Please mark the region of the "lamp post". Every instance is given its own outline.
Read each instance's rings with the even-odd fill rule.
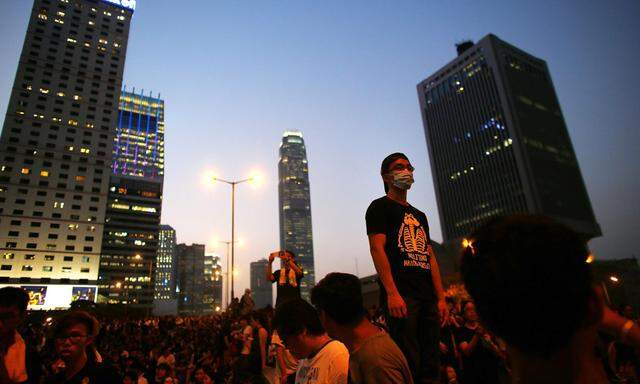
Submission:
[[[240,184],[245,182],[252,181],[254,177],[249,178],[235,181],[230,181],[216,177],[213,177],[213,180],[225,183],[231,185],[232,190],[231,197],[231,240],[230,244],[231,248],[231,286],[230,290],[231,294],[231,299],[235,298],[234,297],[234,279],[233,275],[234,267],[234,261],[235,227],[235,189],[237,184]],[[226,272],[229,273],[229,271]]]
[[[226,257],[226,273],[222,274],[225,275],[225,291],[226,307],[228,308],[230,302],[229,293],[229,284],[230,268],[229,264],[230,258],[230,247],[232,243],[231,241],[218,241],[221,243],[226,244],[227,248]],[[235,241],[236,243],[240,241]],[[232,271],[231,274],[233,274]]]

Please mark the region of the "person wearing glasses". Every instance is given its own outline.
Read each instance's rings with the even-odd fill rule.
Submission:
[[[447,321],[448,313],[437,260],[430,243],[429,229],[426,215],[408,203],[407,194],[414,181],[413,174],[414,169],[406,155],[394,152],[383,160],[380,171],[386,195],[372,202],[366,211],[366,225],[371,254],[377,271],[380,288],[380,304],[384,311],[390,335],[403,352],[409,364],[415,383],[439,383],[439,333],[441,325]]]
[[[119,383],[121,379],[112,368],[96,361],[96,356],[92,348],[94,340],[99,330],[99,323],[94,317],[83,311],[73,311],[65,314],[56,321],[53,331],[53,335],[56,352],[64,363],[62,370],[48,379],[45,383],[50,384],[64,383],[81,384],[89,383],[96,384]]]

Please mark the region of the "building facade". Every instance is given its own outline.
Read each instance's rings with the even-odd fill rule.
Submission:
[[[220,311],[222,308],[222,267],[220,263],[220,257],[216,254],[205,254],[204,263],[204,271],[205,287],[203,301],[207,307],[205,312]]]
[[[177,238],[175,229],[168,225],[161,225],[159,231],[154,286],[154,314],[158,315],[169,314],[177,314],[176,282],[177,276]]]
[[[301,293],[304,299],[309,299],[310,291],[315,283],[315,272],[313,248],[309,172],[305,145],[302,133],[298,132],[285,132],[280,146],[278,167],[279,175],[279,208],[280,246],[282,250],[288,250],[295,253],[297,264],[303,268],[304,276],[301,282]]]
[[[256,309],[260,309],[269,306],[273,307],[273,298],[272,283],[266,277],[266,268],[269,263],[267,259],[263,259],[258,261],[250,263],[250,286]]]
[[[595,218],[546,62],[527,53],[501,40],[492,34],[475,43],[466,43],[458,45],[458,57],[419,84],[417,88],[444,239],[448,241],[463,237],[484,220],[497,215],[513,213],[536,213],[551,216],[570,226],[589,239],[602,234]]]
[[[154,284],[161,210],[164,169],[164,101],[157,96],[145,96],[144,92],[136,93],[134,88],[132,91],[123,90],[120,97],[116,130],[114,142],[110,181],[101,255],[99,281],[100,297],[105,298],[107,303],[120,303],[148,309],[153,307],[155,288]],[[123,290],[122,284],[128,288]]]
[[[25,285],[43,300],[34,299],[31,308],[49,309],[67,307],[72,297],[95,299],[102,235],[104,227],[112,148],[130,24],[135,3],[115,4],[111,1],[85,0],[35,0],[5,118],[0,143],[0,284]]]
[[[177,244],[177,262],[178,266],[177,279],[178,314],[183,315],[199,315],[203,314],[207,311],[208,307],[204,302],[205,282],[204,267],[205,269],[205,246],[200,244],[194,244],[190,245],[182,244]]]

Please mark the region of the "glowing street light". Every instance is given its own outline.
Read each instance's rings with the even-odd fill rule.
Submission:
[[[612,283],[617,283],[619,282],[619,278],[616,276],[613,275],[609,277],[610,281],[614,282]]]
[[[595,261],[595,256],[594,258],[593,254],[589,254],[586,260],[586,263],[589,264],[593,263],[594,259]]]
[[[235,252],[235,191],[236,185],[246,182],[255,183],[257,184],[261,179],[261,177],[259,173],[254,172],[249,178],[233,181],[226,180],[213,175],[212,180],[220,182],[225,183],[231,186],[232,190],[231,197],[231,243],[231,270],[235,271],[234,266]],[[235,272],[231,273],[231,299],[235,298],[234,297],[234,278]]]

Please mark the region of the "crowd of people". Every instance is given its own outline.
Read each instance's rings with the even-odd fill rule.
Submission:
[[[586,239],[559,222],[538,215],[513,215],[489,219],[470,235],[461,255],[461,276],[468,295],[447,296],[441,280],[436,256],[431,248],[426,215],[407,202],[407,192],[413,182],[413,168],[405,155],[397,153],[384,159],[381,169],[386,195],[372,202],[365,216],[371,255],[378,274],[381,293],[379,309],[365,309],[359,279],[353,275],[333,271],[322,279],[310,291],[310,301],[301,299],[300,286],[305,273],[290,250],[270,253],[266,276],[277,287],[276,306],[256,310],[249,290],[223,313],[199,317],[170,316],[139,319],[97,319],[87,312],[71,310],[41,322],[25,321],[28,296],[20,287],[0,288],[0,383],[134,383],[138,384],[215,383],[335,384],[448,383],[476,384],[533,383],[638,383],[640,336],[637,314],[628,305],[619,313],[610,309],[592,276]],[[272,271],[274,260],[280,259],[281,269]]]

